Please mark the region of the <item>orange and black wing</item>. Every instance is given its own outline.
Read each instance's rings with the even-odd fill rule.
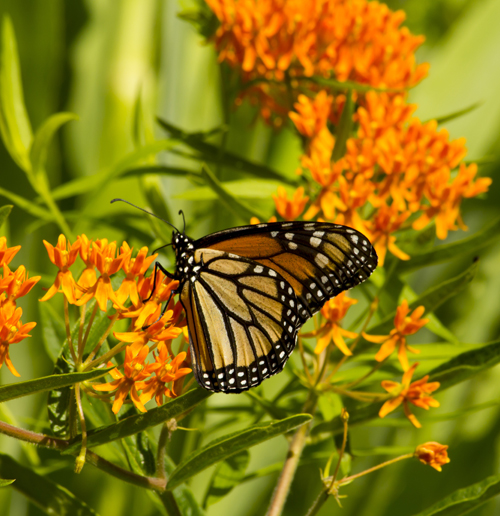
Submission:
[[[194,254],[194,276],[185,279],[181,289],[180,300],[186,310],[194,373],[197,381],[208,390],[237,393],[259,384],[266,378],[282,370],[296,343],[298,314],[296,293],[285,279],[273,269],[240,256],[211,249],[197,249]]]
[[[195,242],[195,247],[212,249],[235,254],[255,261],[275,271],[291,285],[298,299],[299,326],[320,309],[326,301],[366,280],[377,267],[377,256],[373,247],[364,235],[350,227],[320,222],[279,222],[234,228],[209,235]]]

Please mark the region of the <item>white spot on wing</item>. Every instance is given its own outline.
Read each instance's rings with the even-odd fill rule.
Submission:
[[[316,248],[317,247],[321,244],[321,239],[318,238],[313,236],[313,237],[310,238],[310,244],[311,246]]]

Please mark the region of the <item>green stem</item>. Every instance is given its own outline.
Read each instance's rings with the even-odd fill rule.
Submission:
[[[290,443],[286,461],[285,462],[272,497],[266,516],[279,516],[281,515],[302,453],[306,443],[306,439],[309,425],[302,425],[295,433]],[[314,391],[310,391],[308,399],[304,406],[303,412],[313,415],[315,411],[317,400],[317,396]]]
[[[140,487],[163,492],[165,488],[166,482],[164,479],[160,479],[138,475],[113,464],[99,456],[90,450],[87,450],[87,462],[117,478]],[[69,441],[48,436],[16,427],[0,421],[0,433],[13,437],[22,441],[52,449],[63,451],[67,448]]]

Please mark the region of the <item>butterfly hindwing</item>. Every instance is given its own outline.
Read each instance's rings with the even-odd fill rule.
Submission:
[[[232,253],[254,260],[280,274],[293,288],[298,300],[299,326],[320,309],[327,300],[367,279],[377,266],[377,256],[371,244],[364,235],[349,227],[321,222],[278,222],[235,228],[212,234],[197,241],[198,245]]]
[[[266,378],[282,370],[295,345],[299,318],[297,309],[298,301],[293,288],[280,274],[273,269],[247,258],[223,251],[201,248],[194,252],[193,275],[184,281],[181,291],[181,300],[187,315],[194,372],[199,383],[207,389],[226,392],[241,392],[259,384]]]

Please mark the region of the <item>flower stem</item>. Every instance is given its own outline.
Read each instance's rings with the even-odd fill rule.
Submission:
[[[66,334],[69,349],[74,363],[77,364],[77,359],[74,348],[71,333],[70,323],[69,316],[69,305],[66,296],[64,296],[64,315]]]
[[[266,516],[277,516],[281,515],[287,497],[303,450],[306,443],[307,432],[309,428],[309,424],[304,424],[296,431],[290,443],[286,461],[285,462],[272,497]],[[317,403],[317,396],[314,391],[310,391],[308,399],[304,406],[303,412],[313,414]]]
[[[80,452],[76,460],[75,467],[75,472],[80,473],[85,463],[86,458],[87,444],[87,433],[86,428],[85,417],[81,401],[81,394],[80,385],[78,382],[75,386],[75,397],[77,409],[79,417],[80,425],[81,429],[82,441]]]

